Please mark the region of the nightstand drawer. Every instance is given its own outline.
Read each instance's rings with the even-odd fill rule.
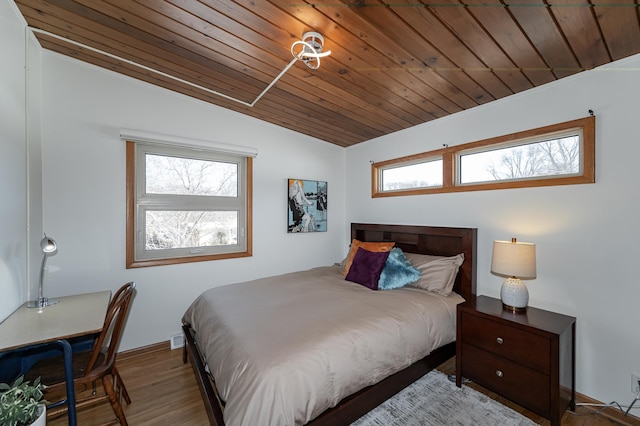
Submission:
[[[481,384],[486,387],[536,412],[549,416],[550,410],[550,396],[549,392],[550,382],[549,376],[498,356],[494,354],[463,343],[462,348],[462,368],[466,377]]]
[[[509,326],[471,314],[463,311],[460,324],[464,343],[471,344],[518,363],[522,364],[546,374],[550,373],[550,341],[546,338],[521,329]]]

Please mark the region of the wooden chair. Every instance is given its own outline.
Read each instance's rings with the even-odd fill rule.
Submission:
[[[106,399],[110,402],[113,410],[120,424],[124,426],[128,425],[121,404],[122,397],[130,405],[131,400],[118,371],[115,364],[116,352],[124,327],[132,298],[135,292],[135,282],[129,282],[116,291],[109,305],[102,332],[98,335],[93,346],[92,350],[73,354],[74,375],[74,384],[77,388],[83,385],[87,388],[90,384],[94,392],[85,397],[77,393],[76,404],[77,408],[93,405]],[[25,374],[25,378],[31,381],[41,376],[41,382],[46,385],[45,398],[49,399],[48,395],[63,392],[65,388],[65,381],[62,355],[52,358],[40,360]],[[67,404],[60,405],[56,403],[47,408],[47,417],[56,417],[67,412]],[[102,383],[105,393],[98,393],[96,389],[96,383],[99,379]]]

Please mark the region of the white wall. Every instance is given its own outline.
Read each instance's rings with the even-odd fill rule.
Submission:
[[[309,137],[141,82],[50,52],[43,55],[43,163],[45,231],[59,243],[58,254],[50,258],[45,291],[50,296],[117,288],[128,280],[136,280],[138,291],[121,345],[121,351],[167,340],[170,335],[180,331],[181,317],[190,302],[206,288],[341,261],[341,246],[345,232],[344,205],[344,149]],[[119,139],[120,127],[259,148],[259,156],[254,160],[253,257],[247,258],[125,270],[125,143]],[[328,181],[328,233],[287,234],[287,181],[289,177]]]
[[[492,240],[515,238],[537,244],[538,279],[527,281],[530,294],[530,305],[577,316],[577,391],[605,402],[613,400],[626,404],[632,400],[630,373],[640,371],[640,329],[637,325],[640,297],[640,285],[637,270],[640,231],[638,225],[640,167],[640,136],[638,100],[640,96],[640,55],[476,108],[351,147],[347,149],[347,221],[478,227],[478,293],[498,297],[502,279],[490,274]],[[441,148],[442,144],[457,145],[588,116],[589,108],[596,114],[596,183],[585,185],[486,191],[372,199],[370,195],[370,160],[380,161]]]
[[[0,99],[0,215],[0,322],[26,300],[34,298],[37,290],[41,254],[38,243],[42,236],[42,212],[41,143],[40,139],[41,121],[40,111],[41,101],[41,49],[33,36],[25,36],[25,22],[12,0],[0,0]]]
[[[12,6],[5,0],[0,3],[0,49],[2,56],[0,63],[0,104],[0,194],[0,275],[0,321],[9,315],[22,302],[26,285],[26,157],[25,112],[24,36],[22,27]]]
[[[26,99],[25,117],[27,142],[27,220],[28,224],[27,233],[27,300],[35,300],[38,296],[38,291],[41,263],[43,254],[39,244],[43,236],[43,213],[42,174],[42,155],[41,132],[42,119],[41,115],[42,75],[41,49],[39,43],[33,34],[29,33],[26,39],[27,48],[25,52],[26,60],[25,68],[26,74],[26,85],[25,89]]]

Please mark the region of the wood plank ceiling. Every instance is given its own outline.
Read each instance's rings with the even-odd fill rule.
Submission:
[[[348,146],[464,110],[617,60],[640,52],[640,9],[637,0],[420,0],[320,0],[314,2],[283,0],[16,0],[17,6],[36,35],[42,47],[341,146]],[[333,51],[315,71],[297,61],[252,108],[235,100],[250,104],[292,60],[291,44],[308,31],[317,31],[325,37],[325,50]]]

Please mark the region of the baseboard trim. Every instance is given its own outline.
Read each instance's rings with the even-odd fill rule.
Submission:
[[[580,406],[581,409],[592,412],[603,410],[598,414],[601,416],[606,417],[624,426],[640,426],[640,418],[630,414],[626,416],[616,407],[611,406],[606,408],[593,406]],[[591,398],[585,395],[576,392],[576,403],[578,404],[582,403],[591,404],[605,404],[602,402]]]
[[[166,341],[160,342],[146,346],[141,347],[132,349],[118,353],[118,359],[122,360],[139,356],[143,356],[148,355],[155,352],[166,351],[170,351],[170,341]]]

